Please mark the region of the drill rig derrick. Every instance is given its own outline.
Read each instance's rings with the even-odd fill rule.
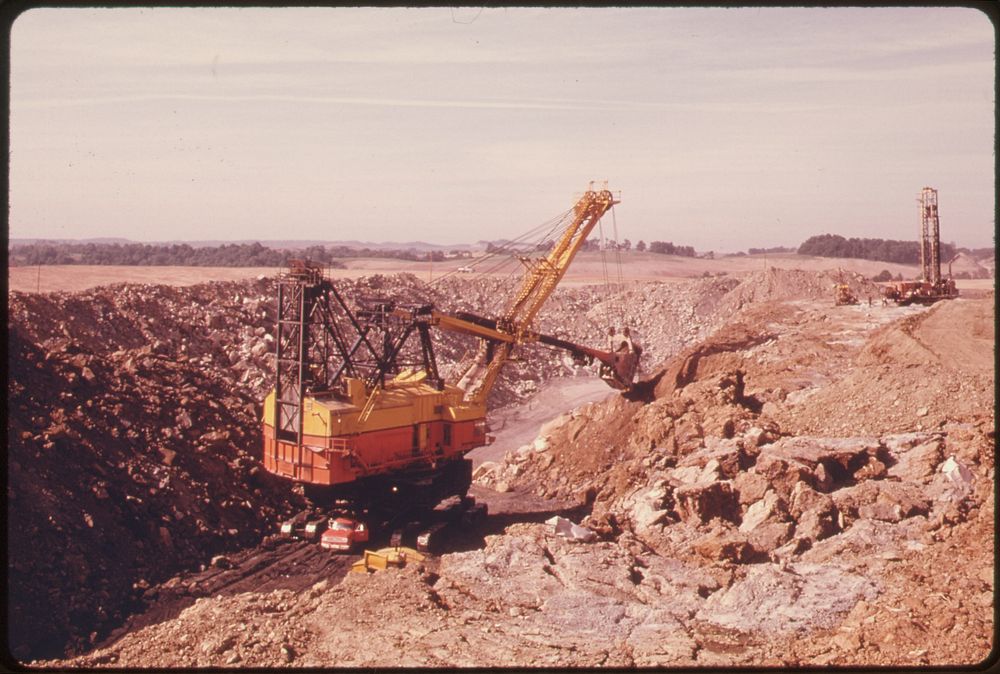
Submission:
[[[921,229],[920,238],[921,279],[916,281],[905,281],[887,287],[884,292],[886,298],[891,299],[901,305],[916,303],[930,304],[942,299],[953,299],[959,295],[954,279],[950,275],[951,266],[949,262],[949,278],[941,278],[941,267],[940,233],[938,207],[938,194],[936,188],[924,187],[921,192],[919,201]]]

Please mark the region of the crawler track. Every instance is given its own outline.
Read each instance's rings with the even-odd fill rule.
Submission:
[[[286,538],[275,535],[265,538],[259,545],[217,560],[216,564],[199,571],[184,572],[144,592],[131,609],[131,617],[95,647],[99,648],[110,645],[128,633],[175,618],[186,608],[202,597],[231,596],[245,592],[266,593],[277,589],[304,590],[321,581],[339,582],[350,570],[352,564],[359,558],[358,554],[337,554],[321,547],[318,542]],[[437,547],[439,554],[480,548],[484,543],[484,535],[500,533],[507,525],[517,521],[541,521],[555,514],[580,516],[581,507],[574,508],[526,494],[501,494],[474,485],[471,491],[481,503],[488,503],[490,514],[473,529],[459,527],[450,531],[443,545]],[[376,549],[389,544],[389,531],[383,530],[378,533],[366,547]]]
[[[229,596],[249,591],[266,593],[278,589],[302,590],[324,579],[338,581],[347,573],[357,556],[332,554],[314,542],[269,538],[256,547],[225,558],[220,564],[201,571],[183,573],[146,591],[126,623],[112,632],[100,646],[110,644],[125,634],[175,617],[201,597]]]

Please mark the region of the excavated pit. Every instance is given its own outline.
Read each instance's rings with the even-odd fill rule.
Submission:
[[[255,546],[279,521],[305,506],[302,495],[259,467],[259,413],[272,368],[276,281],[262,278],[255,281],[210,283],[187,287],[120,284],[74,293],[12,293],[9,297],[9,546],[10,566],[9,637],[13,653],[21,659],[48,658],[86,651],[142,606],[148,590],[179,572],[200,568],[216,555]],[[415,303],[433,302],[448,310],[498,311],[505,287],[500,281],[453,279],[433,288],[405,274],[337,281],[344,296],[390,295]],[[530,396],[547,377],[581,373],[562,352],[528,346],[524,362],[512,362],[491,396],[491,408],[502,408]],[[558,290],[541,328],[584,343],[607,329],[596,321],[607,313],[601,303],[614,301],[590,290]],[[444,335],[436,350],[444,373],[469,349],[469,341]],[[588,310],[588,321],[566,320]]]
[[[607,304],[629,303],[648,358],[641,393],[583,406],[546,424],[535,441],[479,466],[474,493],[500,507],[481,532],[428,565],[366,577],[344,574],[346,563],[310,548],[261,543],[282,518],[304,506],[301,495],[259,469],[258,405],[268,384],[274,284],[272,280],[177,287],[118,285],[72,294],[9,296],[9,637],[15,657],[27,661],[83,654],[59,666],[422,666],[838,664],[948,664],[985,658],[992,630],[992,549],[993,481],[992,301],[958,301],[925,309],[832,307],[828,275],[773,269],[746,277],[630,286],[614,298],[595,288],[559,289],[536,327],[572,341],[601,345]],[[500,282],[457,279],[435,288],[404,275],[343,282],[342,292],[397,292],[453,310],[495,311]],[[535,347],[509,369],[491,401],[496,411],[527,399],[553,377],[580,373],[561,353]],[[558,515],[585,524],[599,535],[593,544],[554,538],[545,520]],[[925,649],[892,608],[914,593],[928,605],[903,615],[940,638]],[[965,544],[974,549],[952,573],[931,571]],[[461,357],[466,344],[446,341],[437,352],[445,365]],[[797,596],[784,613],[752,597]],[[851,589],[831,603],[832,587]],[[347,648],[363,634],[368,648]],[[971,324],[971,337],[951,325]]]

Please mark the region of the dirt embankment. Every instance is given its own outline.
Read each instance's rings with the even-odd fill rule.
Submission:
[[[189,289],[126,286],[79,295],[12,295],[9,307],[8,475],[9,637],[15,655],[51,654],[88,647],[122,621],[152,585],[167,579],[175,570],[207,562],[213,554],[256,544],[272,522],[302,501],[258,468],[257,398],[263,383],[264,352],[261,337],[269,320],[265,283],[206,286]]]

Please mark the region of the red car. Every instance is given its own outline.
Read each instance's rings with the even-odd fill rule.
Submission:
[[[366,543],[369,539],[369,531],[366,524],[344,517],[330,518],[327,529],[322,535],[320,541],[321,547],[337,551],[350,551],[357,543]]]

